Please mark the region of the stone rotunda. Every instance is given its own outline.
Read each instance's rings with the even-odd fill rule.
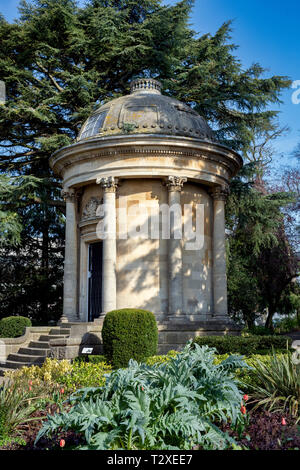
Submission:
[[[230,321],[227,312],[224,206],[230,178],[234,176],[242,165],[242,159],[237,153],[215,141],[211,130],[203,118],[189,107],[173,98],[162,95],[160,83],[152,79],[139,79],[131,82],[131,94],[110,101],[97,109],[84,124],[75,143],[52,154],[50,165],[63,181],[63,196],[66,202],[66,241],[64,275],[64,303],[63,322],[100,324],[108,311],[118,308],[137,308],[149,310],[155,314],[160,332],[159,339],[161,351],[178,347],[197,334],[237,334],[238,330]],[[161,207],[182,207],[180,219],[171,213],[166,236]],[[99,237],[99,227],[104,215],[98,209],[103,204],[110,204],[105,218],[110,236]],[[185,227],[191,226],[193,233],[200,232],[199,242],[192,246]],[[126,235],[119,208],[125,209]],[[157,221],[158,233],[152,234],[153,221]],[[175,235],[182,230],[182,237]]]

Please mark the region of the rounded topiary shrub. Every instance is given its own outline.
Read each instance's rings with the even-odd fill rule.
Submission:
[[[157,354],[158,336],[158,331],[155,316],[147,310],[127,309],[114,310],[106,314],[103,325],[102,334],[104,353],[109,361],[111,361],[114,367],[118,368],[127,366],[130,359],[134,359],[140,363],[149,357]]]
[[[13,338],[21,336],[25,333],[25,328],[32,326],[31,319],[21,316],[9,316],[11,317],[6,317],[0,320],[0,338]]]

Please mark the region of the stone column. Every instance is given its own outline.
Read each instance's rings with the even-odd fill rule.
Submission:
[[[61,318],[61,322],[71,322],[78,321],[77,302],[77,286],[78,264],[78,239],[77,216],[77,195],[75,189],[62,190],[62,195],[66,203],[66,216],[65,239],[65,250],[64,273],[64,283],[63,306],[63,317]]]
[[[213,299],[214,307],[213,311],[215,317],[224,317],[224,320],[227,319],[227,289],[226,266],[225,228],[225,202],[228,192],[228,188],[219,186],[213,189],[211,193],[213,200],[213,278]]]
[[[178,231],[178,232],[182,231],[182,216],[175,217],[171,207],[175,205],[180,206],[180,215],[181,213],[181,200],[180,195],[183,185],[188,180],[185,178],[174,176],[169,176],[167,183],[169,194],[168,202],[170,211],[170,237],[168,249],[169,290],[169,314],[174,315],[182,313],[183,305],[183,290],[182,267],[182,238],[178,239],[174,238],[174,234]]]
[[[80,243],[80,280],[79,311],[79,317],[80,321],[84,322],[88,321],[88,264],[88,248],[89,246],[86,240],[81,236]]]
[[[105,231],[106,235],[103,240],[103,258],[102,281],[102,291],[103,295],[102,306],[103,313],[116,309],[116,192],[118,180],[113,177],[105,177],[97,179],[97,184],[100,184],[103,189],[103,203],[105,207]]]

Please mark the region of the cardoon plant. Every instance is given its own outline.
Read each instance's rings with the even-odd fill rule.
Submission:
[[[164,364],[150,366],[130,360],[127,369],[119,369],[108,375],[104,387],[80,389],[70,399],[72,406],[69,411],[49,416],[38,434],[36,442],[44,435],[49,436],[68,430],[72,430],[83,436],[85,443],[80,445],[79,449],[190,449],[197,444],[204,449],[225,449],[235,445],[235,441],[219,428],[220,422],[229,421],[234,427],[245,419],[241,412],[242,393],[235,378],[235,369],[247,366],[239,356],[231,356],[218,364],[214,364],[215,350],[206,346],[201,347],[188,343],[181,353]]]

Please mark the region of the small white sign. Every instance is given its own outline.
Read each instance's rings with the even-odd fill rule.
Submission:
[[[93,348],[83,348],[82,350],[82,354],[92,354],[93,350]]]

